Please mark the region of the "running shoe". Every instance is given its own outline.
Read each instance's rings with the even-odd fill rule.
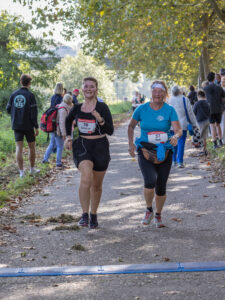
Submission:
[[[90,213],[90,229],[94,229],[98,227],[97,214],[94,214]]]
[[[35,175],[40,173],[40,170],[35,168],[31,168],[30,171],[30,175]]]
[[[162,222],[161,215],[155,215],[154,220],[154,222],[156,226],[156,228],[161,228],[166,227]]]
[[[84,227],[88,227],[89,222],[89,218],[88,213],[83,213],[80,220],[79,219],[78,225]]]
[[[214,144],[213,147],[215,149],[217,149],[221,147],[217,144]]]
[[[144,217],[141,223],[144,225],[149,225],[150,224],[152,219],[153,219],[153,212],[151,212],[148,210],[146,210],[145,213]]]
[[[219,146],[221,147],[225,146],[224,145],[222,141],[223,140],[219,140]]]
[[[182,163],[179,163],[178,168],[184,168],[186,166]]]

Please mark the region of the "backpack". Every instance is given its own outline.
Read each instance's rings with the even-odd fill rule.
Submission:
[[[44,132],[50,133],[51,132],[55,132],[57,127],[57,114],[59,109],[63,108],[67,109],[64,107],[59,107],[58,105],[54,107],[51,107],[44,112],[41,117],[40,124],[40,129]]]

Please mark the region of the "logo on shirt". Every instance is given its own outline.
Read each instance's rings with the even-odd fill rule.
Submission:
[[[164,117],[160,115],[157,117],[158,122],[159,121],[163,121],[164,119]]]
[[[22,95],[17,95],[14,99],[14,105],[16,108],[20,108],[19,109],[24,107],[26,103],[26,98]]]

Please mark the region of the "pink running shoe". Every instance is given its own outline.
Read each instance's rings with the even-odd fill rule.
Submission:
[[[150,224],[152,219],[153,219],[153,212],[151,212],[148,210],[146,210],[145,213],[144,217],[141,223],[144,225],[149,225]]]
[[[156,228],[161,228],[166,227],[162,222],[161,215],[155,215],[154,220],[154,222],[156,226]]]

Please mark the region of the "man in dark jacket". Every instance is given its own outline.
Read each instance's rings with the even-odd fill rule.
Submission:
[[[22,74],[20,80],[22,87],[11,94],[8,104],[6,108],[7,112],[11,115],[11,124],[14,131],[15,138],[16,144],[16,157],[20,172],[20,177],[24,177],[23,162],[23,141],[25,136],[28,143],[30,154],[29,152],[30,168],[30,174],[34,175],[40,171],[34,168],[35,162],[35,136],[39,134],[38,127],[37,117],[38,113],[37,106],[34,94],[29,91],[32,79],[28,74]]]
[[[207,77],[209,84],[204,89],[206,96],[206,98],[209,104],[210,108],[210,118],[209,118],[212,137],[214,145],[214,149],[215,149],[222,146],[223,145],[222,138],[222,134],[220,125],[222,116],[223,108],[223,103],[225,100],[225,92],[222,88],[222,87],[215,84],[214,81],[215,77],[215,73],[214,72],[210,72]],[[217,143],[217,135],[219,139],[219,146]]]

